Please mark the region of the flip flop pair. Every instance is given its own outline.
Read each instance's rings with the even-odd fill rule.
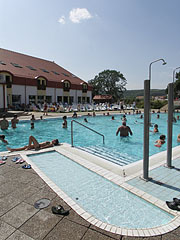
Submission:
[[[62,215],[66,216],[69,215],[69,210],[66,210],[62,207],[64,206],[58,205],[57,206],[53,206],[52,208],[52,212],[55,214]]]
[[[169,202],[171,201],[166,201],[167,206],[171,209],[174,210],[180,211],[180,199],[177,198],[173,198],[173,201]]]
[[[31,165],[29,164],[27,165],[23,165],[22,168],[25,169],[31,169]]]
[[[25,160],[20,158],[20,159],[15,162],[17,164],[21,164],[25,162]]]
[[[10,161],[15,162],[21,159],[20,157],[15,157]]]

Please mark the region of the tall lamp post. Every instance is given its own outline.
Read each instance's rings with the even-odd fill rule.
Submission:
[[[166,165],[168,168],[172,168],[172,142],[173,124],[173,120],[174,114],[173,116],[174,110],[174,88],[175,74],[176,70],[180,68],[180,67],[178,67],[173,70],[173,82],[168,84],[168,123],[167,140],[167,161]]]
[[[147,181],[149,180],[148,172],[149,166],[149,132],[150,114],[150,91],[151,73],[151,68],[152,64],[156,62],[160,61],[164,62],[163,63],[164,66],[166,63],[164,59],[159,59],[150,63],[149,68],[149,80],[145,80],[144,83],[144,141],[143,146],[144,144],[143,155],[143,179]]]

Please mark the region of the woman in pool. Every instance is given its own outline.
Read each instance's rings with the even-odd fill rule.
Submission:
[[[50,142],[49,141],[40,143],[39,144],[35,137],[31,136],[29,138],[29,144],[23,147],[17,148],[12,149],[12,148],[7,147],[8,150],[12,152],[15,151],[29,150],[33,149],[38,150],[51,147],[58,145],[59,145],[59,143],[58,139],[55,139]]]

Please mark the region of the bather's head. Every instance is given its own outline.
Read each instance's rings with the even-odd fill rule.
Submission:
[[[60,144],[59,143],[58,139],[54,139],[53,141],[52,139],[52,144],[56,146]]]

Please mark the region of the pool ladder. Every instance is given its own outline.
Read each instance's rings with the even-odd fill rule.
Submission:
[[[74,147],[73,142],[73,122],[74,122],[92,131],[99,135],[101,135],[103,138],[103,145],[105,143],[105,139],[104,135],[98,132],[91,128],[90,128],[83,124],[75,120],[72,120],[71,123],[71,146]]]

